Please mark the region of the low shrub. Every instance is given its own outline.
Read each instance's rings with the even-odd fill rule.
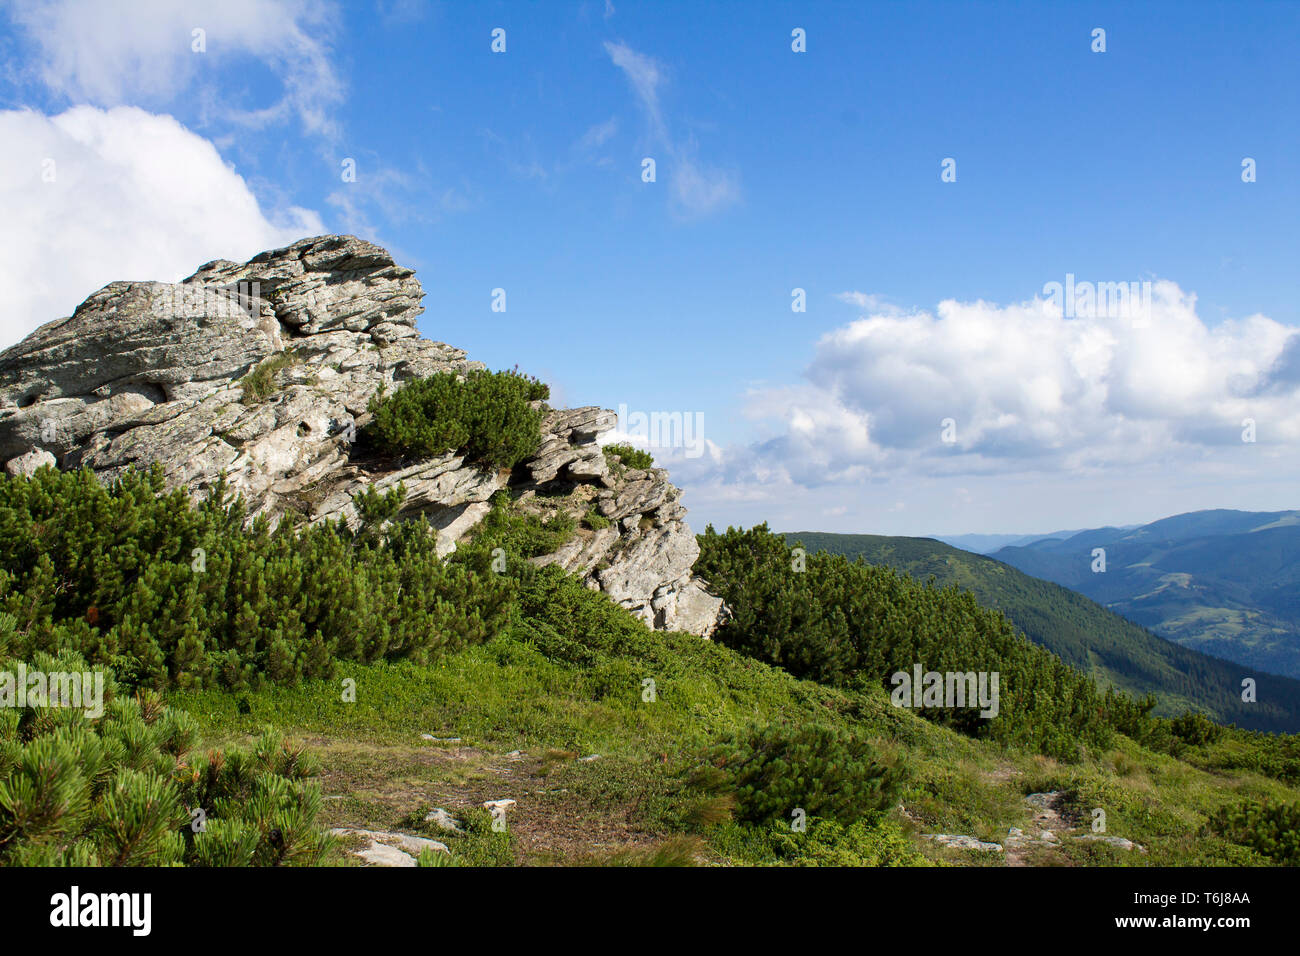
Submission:
[[[1234,805],[1222,808],[1211,817],[1210,827],[1231,842],[1248,847],[1285,865],[1300,865],[1300,804],[1284,803],[1266,799],[1261,801],[1244,801]]]
[[[925,706],[917,714],[963,733],[1067,759],[1078,759],[1084,747],[1106,748],[1113,739],[1104,697],[1091,678],[1027,640],[1001,612],[981,607],[971,592],[921,583],[893,569],[822,552],[796,556],[784,538],[762,525],[718,533],[710,526],[698,538],[702,553],[693,568],[732,609],[731,617],[714,633],[714,640],[802,677],[833,686],[876,685],[895,691],[894,675],[901,672],[910,678],[918,664],[924,672],[999,675],[998,712],[986,718],[970,700],[963,706]]]
[[[146,474],[131,472],[106,487],[90,472],[42,471],[32,478],[0,477],[0,611],[9,614],[9,625],[0,623],[0,655],[74,648],[94,664],[111,667],[126,685],[241,688],[332,676],[335,662],[409,658],[420,663],[485,640],[505,626],[509,616],[512,587],[507,578],[438,558],[434,530],[424,522],[397,522],[381,537],[366,530],[355,536],[339,522],[294,529],[285,521],[273,531],[262,518],[245,527],[245,506],[220,488],[198,506],[182,491],[164,492],[161,469]],[[387,511],[382,495],[370,501],[376,515]]]
[[[530,404],[549,397],[549,387],[535,379],[512,372],[470,371],[462,377],[451,371],[404,383],[393,395],[375,394],[368,407],[375,418],[365,430],[366,439],[385,451],[413,458],[427,458],[452,452],[464,454],[467,459],[494,468],[511,468],[535,453],[540,444],[540,428],[543,412]]]
[[[1222,736],[1224,729],[1201,713],[1190,710],[1172,720],[1171,729],[1172,734],[1190,746],[1199,746],[1217,741]]]
[[[472,545],[465,550],[489,551],[501,547],[510,558],[526,559],[552,553],[573,538],[577,530],[577,521],[568,513],[560,508],[546,520],[537,515],[519,510],[512,503],[509,492],[503,490],[495,493],[491,500],[491,509],[472,533]]]
[[[257,741],[252,751],[234,750],[191,757],[198,727],[188,715],[165,707],[154,691],[123,698],[110,673],[105,674],[103,716],[91,719],[83,709],[49,706],[0,709],[0,866],[171,866],[238,866],[315,865],[334,845],[330,836],[315,823],[322,803],[313,761],[271,731]],[[91,669],[81,656],[65,651],[57,657],[37,653],[28,664],[29,671],[83,673]],[[0,662],[0,669],[14,671],[15,660]]]
[[[883,761],[869,742],[828,724],[810,723],[796,726],[770,725],[733,734],[710,749],[696,782],[707,789],[734,792],[736,818],[746,822],[791,821],[793,812],[801,809],[806,816],[824,817],[848,826],[868,814],[894,806],[903,782],[903,773]]]
[[[626,443],[605,445],[602,449],[608,463],[613,467],[620,465],[628,468],[639,469],[647,469],[653,467],[653,458],[651,454]]]

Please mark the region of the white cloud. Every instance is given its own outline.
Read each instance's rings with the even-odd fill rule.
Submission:
[[[197,86],[199,99],[215,106],[225,119],[255,128],[296,115],[307,131],[331,137],[338,133],[330,112],[342,99],[344,89],[330,62],[329,38],[341,16],[335,4],[318,0],[94,0],[13,0],[8,13],[34,45],[32,60],[35,77],[68,101],[106,106],[133,105],[162,106]],[[231,105],[229,87],[217,89],[216,72],[231,67],[238,69],[240,57],[254,57],[272,71],[282,86],[280,97],[271,103]],[[193,52],[192,31],[205,30],[206,52]]]
[[[580,150],[587,150],[599,148],[616,135],[618,128],[617,118],[613,117],[603,123],[591,126],[584,134],[575,147]]]
[[[624,72],[632,86],[649,124],[652,143],[665,151],[668,160],[667,169],[675,211],[689,219],[711,214],[739,200],[740,188],[737,176],[732,172],[703,164],[696,158],[693,145],[680,143],[671,135],[660,104],[659,90],[664,81],[665,71],[658,61],[623,44],[605,41],[604,47],[612,62]]]
[[[224,162],[212,144],[172,119],[127,106],[106,110],[81,105],[51,118],[30,110],[0,112],[0,207],[5,210],[6,227],[0,230],[0,345],[10,345],[44,322],[67,315],[86,297],[110,281],[122,279],[178,281],[212,258],[244,259],[258,252],[326,231],[316,213],[292,207],[281,222],[269,220],[243,179]],[[53,160],[54,182],[45,182],[41,176]]]
[[[659,102],[658,91],[662,76],[660,64],[651,57],[637,52],[624,44],[605,41],[603,46],[614,64],[624,71],[649,119],[655,137],[662,140],[667,138]]]
[[[933,310],[906,314],[888,305],[821,337],[803,383],[755,389],[748,394],[747,411],[770,436],[748,446],[730,448],[719,459],[680,463],[698,495],[720,502],[737,498],[738,489],[769,487],[769,501],[789,504],[799,489],[835,496],[852,495],[855,486],[875,501],[877,485],[920,495],[919,486],[932,481],[956,502],[970,498],[950,491],[957,476],[1001,482],[1039,476],[1039,487],[1078,481],[1133,483],[1169,473],[1273,486],[1293,475],[1300,443],[1300,330],[1259,315],[1209,326],[1196,314],[1196,298],[1170,281],[1156,281],[1146,321],[1100,316],[1064,318],[1060,308],[1040,299],[1012,305],[944,300]],[[1242,442],[1243,420],[1256,421],[1256,444]],[[868,295],[853,292],[840,297],[855,304],[880,305]],[[952,418],[957,442],[944,443],[941,423]]]
[[[842,302],[852,305],[866,312],[872,312],[878,314],[902,314],[903,310],[888,302],[883,296],[857,291],[846,291],[835,295],[835,298]]]

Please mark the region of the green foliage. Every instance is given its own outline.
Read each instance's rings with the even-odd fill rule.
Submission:
[[[400,484],[382,493],[377,490],[374,485],[367,485],[363,491],[353,496],[353,502],[360,520],[364,525],[381,525],[395,517],[405,499],[405,484]]]
[[[197,724],[186,714],[164,707],[156,694],[146,690],[134,698],[122,698],[110,672],[104,675],[103,716],[92,718],[82,709],[53,706],[0,710],[0,866],[61,865],[96,866],[231,866],[316,865],[329,850],[332,840],[315,822],[321,805],[315,763],[270,731],[250,751],[213,752],[194,758],[189,754],[197,738]],[[90,671],[85,659],[66,650],[58,656],[34,654],[27,667],[49,673]],[[0,666],[13,672],[18,662],[8,659]]]
[[[752,823],[780,819],[788,821],[797,807],[807,815],[830,818],[850,825],[867,814],[893,807],[903,781],[903,773],[881,760],[873,747],[866,741],[830,724],[804,723],[791,726],[774,725],[746,730],[729,736],[710,749],[706,758],[708,767],[700,772],[699,783],[710,790],[724,787],[734,794],[737,818]]]
[[[512,372],[469,371],[461,377],[451,371],[404,383],[393,395],[376,394],[368,405],[375,419],[364,431],[366,439],[387,451],[409,457],[426,458],[450,452],[463,453],[467,459],[495,468],[511,468],[535,453],[540,444],[540,428],[543,412],[530,404],[549,397],[549,387],[535,379]]]
[[[1211,819],[1212,829],[1232,842],[1249,847],[1281,864],[1295,866],[1300,864],[1300,804],[1264,800],[1259,802],[1245,801],[1221,809]]]
[[[1270,675],[1259,677],[1259,685],[1270,688],[1252,703],[1241,700],[1242,667],[1174,643],[1059,584],[1029,576],[1000,560],[964,551],[931,539],[876,535],[799,532],[782,535],[789,544],[801,543],[808,551],[824,551],[875,565],[886,565],[924,582],[932,577],[941,586],[952,584],[971,592],[982,606],[1000,610],[1032,641],[1057,655],[1067,664],[1093,677],[1102,686],[1112,686],[1140,698],[1152,695],[1157,715],[1171,717],[1190,708],[1202,711],[1212,719],[1258,730],[1300,732],[1300,681]],[[1100,576],[1088,571],[1089,562],[1070,561],[1083,569],[1081,579],[1062,583],[1080,590],[1116,576],[1115,559],[1111,554],[1112,571]],[[1178,593],[1201,594],[1197,589],[1165,588],[1159,592],[1162,597]],[[1034,549],[1008,549],[1008,553],[1032,555]]]
[[[864,680],[869,685],[890,686],[890,675],[921,665],[924,671],[999,673],[999,714],[991,720],[980,717],[977,707],[922,709],[920,715],[967,733],[1069,759],[1078,758],[1080,745],[1108,746],[1112,729],[1105,715],[1105,702],[1091,680],[1025,639],[1001,613],[982,608],[968,591],[924,585],[889,568],[872,566],[823,553],[807,555],[802,569],[784,540],[761,525],[746,531],[731,529],[720,535],[710,526],[700,538],[701,556],[695,568],[732,607],[733,617],[714,635],[717,641],[784,668],[796,675],[840,687]]]
[[[809,817],[806,832],[792,832],[788,821],[775,821],[764,827],[733,825],[721,827],[711,835],[715,844],[724,854],[737,862],[762,865],[777,864],[793,866],[842,867],[933,866],[931,862],[912,844],[897,822],[878,812],[847,826],[831,820]]]
[[[465,560],[470,554],[488,552],[496,548],[502,548],[510,559],[525,559],[553,553],[574,537],[578,525],[571,515],[561,508],[544,520],[538,516],[515,508],[507,491],[503,490],[495,493],[491,500],[491,510],[473,531],[472,544],[464,547],[460,560]]]
[[[261,362],[238,382],[242,391],[241,402],[246,405],[254,405],[266,400],[275,390],[276,373],[299,362],[297,355],[291,349],[276,353]]]
[[[612,524],[612,520],[602,515],[593,507],[583,517],[583,524],[588,528],[592,530],[600,530],[608,527]]]
[[[1243,730],[1233,727],[1219,728],[1210,740],[1195,747],[1189,747],[1173,734],[1170,721],[1161,721],[1162,738],[1157,740],[1143,739],[1144,746],[1172,754],[1193,765],[1212,772],[1249,771],[1292,784],[1300,784],[1300,735],[1283,735]]]
[[[602,450],[608,464],[614,468],[623,467],[637,469],[647,469],[653,467],[653,456],[648,452],[636,448],[629,444],[622,443],[605,445]]]
[[[1033,575],[1070,588],[1181,645],[1235,663],[1237,708],[1244,713],[1262,710],[1267,696],[1261,692],[1258,702],[1240,703],[1240,677],[1255,676],[1261,685],[1278,680],[1271,675],[1284,675],[1286,688],[1267,695],[1295,700],[1300,669],[1300,561],[1300,529],[1296,512],[1255,512],[1213,510],[1177,515],[1133,529],[1102,528],[998,551],[994,557]],[[1106,549],[1108,570],[1103,574],[1090,573],[1088,555],[1096,546]],[[1245,723],[1237,714],[1217,714],[1224,719]],[[1273,729],[1257,721],[1255,729]],[[1294,720],[1288,729],[1300,729]]]
[[[220,488],[196,507],[183,491],[164,493],[160,469],[147,474],[130,473],[106,488],[89,472],[42,471],[32,478],[0,478],[0,608],[14,623],[0,622],[0,650],[22,655],[45,649],[74,648],[96,665],[110,666],[128,685],[251,687],[265,680],[280,683],[333,675],[335,662],[403,658],[423,662],[490,637],[507,623],[511,588],[503,578],[438,559],[435,533],[424,521],[394,524],[381,542],[368,534],[354,539],[339,522],[294,530],[286,521],[273,531],[260,517],[246,528],[243,504]],[[373,502],[377,515],[388,506]]]
[[[1174,735],[1185,743],[1192,746],[1199,746],[1218,740],[1223,733],[1223,729],[1208,719],[1205,715],[1198,712],[1189,711],[1171,721],[1171,730]]]
[[[412,830],[445,842],[455,862],[477,864],[600,862],[591,840],[607,846],[694,834],[703,839],[702,859],[741,865],[915,865],[936,857],[971,863],[977,858],[939,851],[894,812],[877,814],[847,826],[810,816],[807,833],[791,832],[789,817],[758,825],[731,819],[734,800],[681,785],[704,753],[721,739],[741,735],[753,724],[827,723],[872,742],[888,762],[910,771],[901,801],[924,832],[951,832],[999,841],[1011,826],[1030,827],[1025,792],[1054,790],[1072,793],[1068,808],[1085,828],[1092,808],[1106,807],[1108,831],[1148,847],[1141,856],[1064,836],[1036,862],[1219,866],[1260,864],[1268,858],[1216,835],[1197,834],[1218,806],[1247,797],[1297,801],[1296,791],[1252,772],[1206,771],[1120,736],[1112,748],[1069,765],[972,739],[892,705],[884,688],[870,684],[835,688],[803,680],[723,646],[688,635],[650,631],[627,611],[558,569],[510,565],[520,587],[516,620],[504,634],[425,667],[405,661],[339,668],[366,689],[361,706],[339,702],[338,680],[250,691],[251,715],[239,711],[238,696],[216,690],[173,693],[176,703],[203,720],[205,732],[226,738],[254,732],[268,720],[301,736],[327,740],[332,764],[373,797],[348,813],[347,823]],[[462,736],[485,761],[420,764],[421,793],[461,794],[467,777],[509,766],[545,774],[529,802],[528,839],[509,846],[509,835],[490,832],[486,810],[449,806],[477,835],[449,835],[422,821],[428,807],[402,822],[412,803],[412,741],[438,728]],[[1282,767],[1295,756],[1295,738],[1261,738],[1248,749],[1230,733],[1211,745],[1189,749],[1187,758],[1222,764],[1255,760]],[[524,750],[528,762],[554,748],[570,754],[537,771],[504,759],[506,752]],[[1123,777],[1113,770],[1116,753],[1128,754],[1137,769]],[[655,700],[643,697],[646,678],[656,681]],[[603,755],[591,763],[571,759],[591,752]]]

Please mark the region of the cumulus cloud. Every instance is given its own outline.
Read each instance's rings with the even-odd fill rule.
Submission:
[[[659,92],[665,81],[664,67],[654,58],[636,51],[625,44],[605,41],[604,47],[612,62],[622,70],[632,87],[649,124],[651,141],[666,153],[670,189],[675,210],[681,215],[691,218],[708,215],[736,202],[740,196],[739,183],[735,173],[704,164],[698,158],[693,144],[680,142],[671,134],[661,106]]]
[[[0,205],[10,226],[0,231],[0,346],[11,345],[40,324],[69,314],[89,294],[116,279],[177,281],[214,257],[241,260],[258,252],[326,231],[316,213],[292,207],[280,221],[268,219],[242,177],[226,164],[211,143],[170,118],[129,106],[106,110],[81,105],[50,118],[32,110],[0,111]]]
[[[129,104],[157,107],[194,88],[225,119],[254,128],[295,115],[308,132],[332,137],[338,133],[331,111],[342,99],[344,89],[330,62],[330,37],[341,16],[334,4],[318,0],[98,0],[12,0],[8,14],[32,44],[31,71],[48,89],[72,102],[109,106]],[[229,87],[217,92],[215,74],[222,69],[239,66],[244,57],[254,58],[281,82],[281,95],[271,103],[231,105]],[[194,52],[194,30],[203,30],[206,52]]]
[[[682,464],[700,480],[717,484],[768,484],[781,488],[883,481],[973,476],[1079,474],[1148,467],[1178,468],[1200,463],[1216,467],[1232,449],[1242,449],[1243,422],[1254,421],[1258,462],[1293,460],[1300,429],[1300,331],[1259,314],[1210,326],[1196,315],[1196,297],[1169,281],[1156,281],[1145,321],[1099,315],[1066,318],[1060,306],[1040,299],[1012,305],[946,300],[932,312],[888,308],[862,317],[821,337],[802,383],[753,390],[748,397],[747,412],[770,431],[770,437],[746,447],[728,449],[721,461]],[[877,305],[869,296],[846,294],[845,301]]]

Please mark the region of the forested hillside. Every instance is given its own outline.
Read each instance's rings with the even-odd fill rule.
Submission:
[[[1040,540],[1026,546],[1002,548],[991,556],[1027,573],[1069,587],[1177,644],[1271,673],[1300,678],[1300,512],[1252,512],[1213,510],[1178,515],[1135,528],[1089,530],[1065,538]],[[1098,549],[1104,551],[1105,571],[1096,562]]]
[[[1300,730],[1300,682],[1253,670],[1183,648],[1152,633],[1068,588],[1032,577],[1000,561],[923,538],[796,532],[783,535],[790,544],[801,542],[810,552],[823,551],[902,570],[922,582],[932,577],[941,585],[955,585],[972,593],[982,606],[999,609],[1030,639],[1096,679],[1141,696],[1152,693],[1158,700],[1156,712],[1170,716],[1189,708],[1201,710],[1223,722],[1253,729],[1292,732]],[[1249,675],[1257,678],[1258,702],[1250,705],[1241,701],[1241,680]]]

